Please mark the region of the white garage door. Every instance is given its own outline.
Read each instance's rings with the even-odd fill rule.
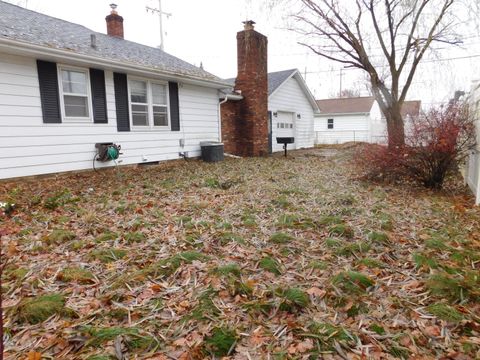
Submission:
[[[273,131],[272,133],[273,151],[283,151],[283,144],[277,144],[276,137],[295,137],[295,133],[294,114],[290,112],[281,112],[277,112],[277,117],[273,116],[272,123]],[[295,149],[295,144],[288,144],[288,149]]]

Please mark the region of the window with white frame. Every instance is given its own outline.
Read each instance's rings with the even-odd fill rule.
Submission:
[[[334,119],[328,119],[327,122],[327,129],[334,129]]]
[[[132,127],[142,127],[149,128],[168,127],[169,123],[168,108],[168,91],[167,86],[168,85],[149,81],[133,79],[129,80],[130,102],[130,107],[132,123]]]
[[[60,67],[59,69],[61,82],[60,91],[63,114],[64,120],[91,121],[91,116],[90,106],[91,98],[89,84],[88,70],[73,68],[66,68]]]

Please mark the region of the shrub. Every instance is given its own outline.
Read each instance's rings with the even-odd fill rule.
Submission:
[[[469,113],[467,106],[463,104],[450,104],[444,107],[433,108],[415,120],[411,121],[406,136],[405,145],[401,148],[391,148],[379,145],[367,145],[360,152],[357,162],[363,170],[365,177],[378,180],[414,180],[428,188],[441,189],[447,176],[455,172],[462,161],[468,156],[470,151],[475,145],[475,129],[473,120]]]

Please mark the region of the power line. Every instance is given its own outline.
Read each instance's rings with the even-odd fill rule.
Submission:
[[[480,54],[476,54],[476,55],[465,56],[459,57],[453,57],[449,58],[439,59],[424,60],[420,62],[420,64],[429,63],[436,63],[455,60],[461,60],[473,58],[479,58]],[[325,70],[313,71],[307,72],[307,74],[326,73],[336,72],[340,70],[338,69],[333,69],[331,70]],[[363,69],[354,68],[348,67],[350,68],[342,68],[342,69],[350,71],[358,71]],[[386,68],[390,66],[385,65],[381,65],[383,66],[377,66],[377,68]]]

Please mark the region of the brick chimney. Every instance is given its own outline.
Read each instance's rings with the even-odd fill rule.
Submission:
[[[268,72],[267,67],[268,57],[267,53],[268,41],[267,37],[254,30],[254,21],[249,20],[244,22],[244,30],[237,33],[237,43],[238,71],[235,86],[235,90],[240,90],[244,98],[239,105],[240,114],[240,120],[242,127],[242,133],[240,136],[243,140],[241,147],[244,156],[263,156],[269,154],[268,137]]]
[[[124,37],[123,21],[123,17],[119,15],[118,14],[116,10],[117,6],[117,5],[112,3],[111,5],[110,3],[111,10],[112,8],[110,15],[109,14],[106,18],[107,28],[107,33],[110,37],[111,36],[123,39]]]
[[[244,21],[244,30],[237,33],[237,41],[238,71],[234,89],[244,97],[239,101],[230,100],[221,105],[222,133],[222,140],[225,145],[226,152],[242,156],[263,156],[269,154],[268,135],[268,96],[267,47],[268,41],[266,37],[254,30],[254,21]]]

